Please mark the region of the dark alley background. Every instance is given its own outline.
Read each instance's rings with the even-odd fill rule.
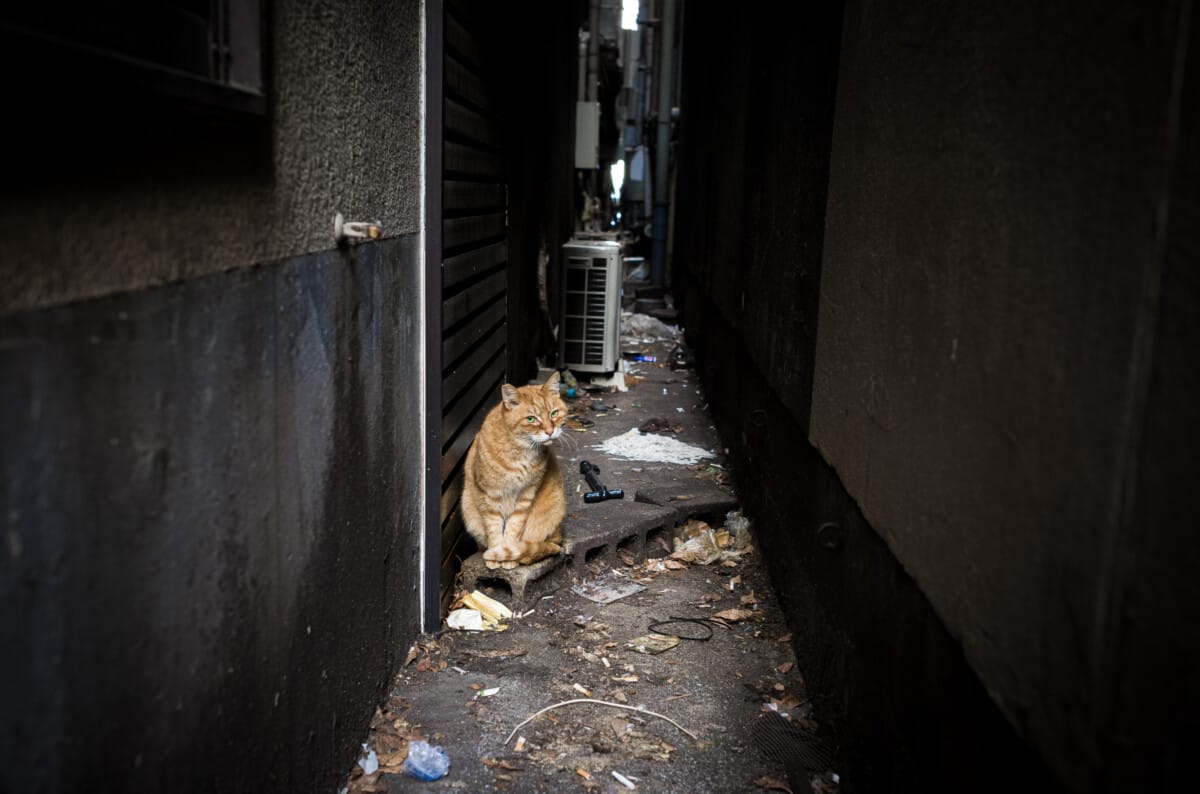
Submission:
[[[117,10],[68,3],[62,24],[32,5],[0,12],[11,150],[0,207],[0,790],[334,789],[413,638],[437,626],[438,604],[461,556],[447,484],[500,381],[522,382],[553,361],[563,245],[581,228],[580,184],[602,172],[573,169],[580,29],[599,34],[600,4],[572,3],[177,1],[138,37]],[[675,57],[667,108],[647,99],[646,145],[670,136],[656,242],[668,254],[660,285],[670,291],[787,620],[850,791],[1010,791],[1020,786],[1106,792],[1183,789],[1200,729],[1200,548],[1196,499],[1200,325],[1200,29],[1192,0],[1099,3],[835,1],[731,6],[693,0],[642,2],[644,40]],[[351,245],[334,240],[333,215],[382,222],[382,239]],[[597,73],[620,74],[615,41],[604,41]],[[603,124],[619,91],[597,82]]]

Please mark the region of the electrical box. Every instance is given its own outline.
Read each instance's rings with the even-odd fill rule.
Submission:
[[[582,372],[614,372],[619,360],[620,304],[622,275],[622,260],[619,243],[611,240],[584,240],[574,239],[563,246],[564,261],[562,315],[559,336],[559,366]]]
[[[575,168],[580,169],[595,170],[598,166],[599,137],[600,125],[600,104],[596,102],[581,102],[576,103]]]

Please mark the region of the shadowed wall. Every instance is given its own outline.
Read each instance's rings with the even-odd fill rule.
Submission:
[[[264,119],[218,119],[154,102],[133,111],[117,95],[102,94],[28,116],[29,157],[16,164],[0,205],[0,270],[8,287],[0,300],[0,440],[0,790],[333,790],[351,764],[372,713],[419,626],[421,422],[420,57],[420,6],[360,2],[329,9],[302,3],[274,3],[269,22],[269,116]],[[342,251],[333,247],[333,212],[384,222],[384,239]],[[75,112],[90,125],[75,147],[59,149],[58,124]]]
[[[1196,736],[1194,670],[1200,629],[1194,580],[1196,508],[1179,479],[1195,469],[1195,380],[1178,357],[1195,346],[1197,190],[1196,31],[1190,3],[1111,3],[1079,13],[1037,4],[938,6],[847,2],[780,11],[773,19],[727,18],[689,5],[677,217],[677,279],[716,413],[764,530],[779,584],[798,624],[810,626],[830,649],[809,675],[835,692],[824,713],[842,729],[849,784],[859,790],[965,788],[947,769],[964,745],[976,754],[977,788],[1014,784],[1024,767],[1019,744],[1042,756],[1055,778],[1075,790],[1126,790],[1180,782],[1184,752]],[[818,483],[792,501],[770,496],[808,476]],[[1000,715],[1009,727],[983,728]],[[731,47],[749,58],[721,58]]]

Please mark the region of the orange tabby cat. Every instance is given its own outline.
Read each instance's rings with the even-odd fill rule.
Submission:
[[[559,394],[559,376],[556,371],[544,384],[516,388],[506,383],[501,387],[502,401],[488,413],[467,455],[461,504],[465,527],[481,548],[487,568],[509,568],[531,563],[561,552],[561,523],[566,513],[561,470],[549,444],[561,435],[568,411]]]

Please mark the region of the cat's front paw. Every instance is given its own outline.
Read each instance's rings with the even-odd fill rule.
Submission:
[[[490,548],[484,551],[483,556],[486,567],[491,570],[499,568],[508,568],[515,567],[515,562],[511,562],[510,555],[507,549],[503,548]]]

